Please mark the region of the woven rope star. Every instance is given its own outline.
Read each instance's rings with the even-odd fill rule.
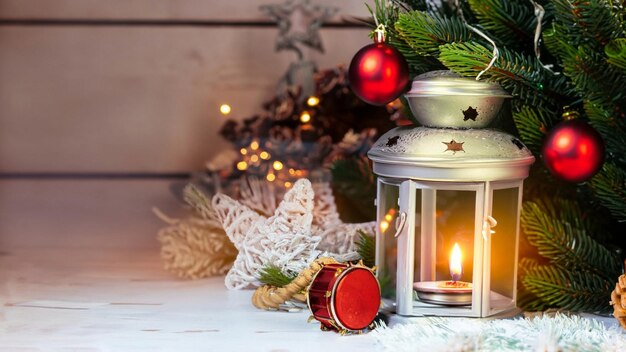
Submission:
[[[233,266],[225,277],[225,284],[230,289],[239,289],[259,286],[258,272],[269,265],[276,266],[284,272],[299,272],[306,267],[321,254],[339,258],[343,255],[350,256],[354,248],[354,243],[360,230],[373,234],[375,222],[352,224],[343,223],[339,218],[329,183],[317,183],[313,185],[305,178],[297,181],[285,195],[271,217],[265,217],[247,206],[223,194],[213,196],[212,205],[227,235],[239,252]]]
[[[218,194],[213,197],[213,207],[222,223],[227,235],[239,252],[232,267],[225,278],[225,284],[230,289],[240,289],[259,285],[258,272],[267,265],[273,265],[284,271],[299,272],[308,266],[320,253],[316,248],[320,241],[320,237],[311,235],[311,224],[313,216],[314,197],[313,190],[309,181],[305,179],[301,179],[288,191],[272,217],[266,218],[237,201],[223,194]]]

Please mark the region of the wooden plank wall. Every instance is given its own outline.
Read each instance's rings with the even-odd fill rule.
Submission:
[[[292,52],[274,52],[274,42],[278,29],[259,10],[259,4],[281,3],[285,1],[127,0],[0,0],[0,249],[24,246],[82,246],[135,247],[156,246],[154,235],[161,224],[149,210],[154,204],[172,215],[180,214],[181,208],[169,191],[169,183],[203,167],[204,162],[229,145],[218,136],[217,131],[225,119],[217,111],[221,103],[233,105],[232,117],[245,118],[259,111],[262,102],[272,96],[276,82],[295,58]],[[311,0],[317,4],[339,7],[341,12],[320,30],[326,54],[306,50],[304,55],[324,68],[347,63],[355,52],[368,42],[366,29],[342,24],[342,17],[368,16],[362,0]]]

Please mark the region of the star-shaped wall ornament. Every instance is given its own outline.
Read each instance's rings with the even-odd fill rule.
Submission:
[[[477,109],[473,108],[470,106],[467,108],[469,109],[463,110],[464,119],[462,120],[466,121],[469,120],[476,121],[476,119],[478,116],[478,114]]]
[[[259,8],[273,20],[278,22],[279,34],[276,41],[276,51],[293,50],[297,52],[299,60],[303,58],[302,49],[296,44],[300,44],[314,49],[320,52],[324,51],[319,31],[320,26],[338,11],[338,8],[315,5],[310,4],[309,0],[288,0],[283,4],[263,5]]]
[[[461,151],[465,152],[465,149],[464,151],[463,146],[464,142],[457,142],[453,139],[449,142],[441,142],[447,146],[447,148],[444,152],[448,151],[452,151],[454,155],[457,151]]]

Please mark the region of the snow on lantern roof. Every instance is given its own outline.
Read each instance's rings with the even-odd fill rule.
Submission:
[[[528,176],[528,168],[534,161],[532,154],[520,140],[506,133],[488,129],[452,129],[417,127],[400,127],[388,131],[377,141],[367,155],[374,163],[374,172],[382,176],[433,179],[446,179],[474,181],[499,179],[522,178]],[[490,174],[488,170],[499,170]],[[446,169],[455,171],[446,172]]]

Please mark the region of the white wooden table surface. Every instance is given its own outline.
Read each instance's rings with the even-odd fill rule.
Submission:
[[[340,336],[336,333],[320,331],[317,323],[307,323],[308,312],[292,313],[259,311],[250,304],[251,291],[228,291],[224,286],[222,277],[193,281],[181,280],[164,271],[156,250],[133,251],[64,249],[23,249],[0,253],[0,351],[237,351],[361,351],[376,350],[373,337],[368,335]]]

